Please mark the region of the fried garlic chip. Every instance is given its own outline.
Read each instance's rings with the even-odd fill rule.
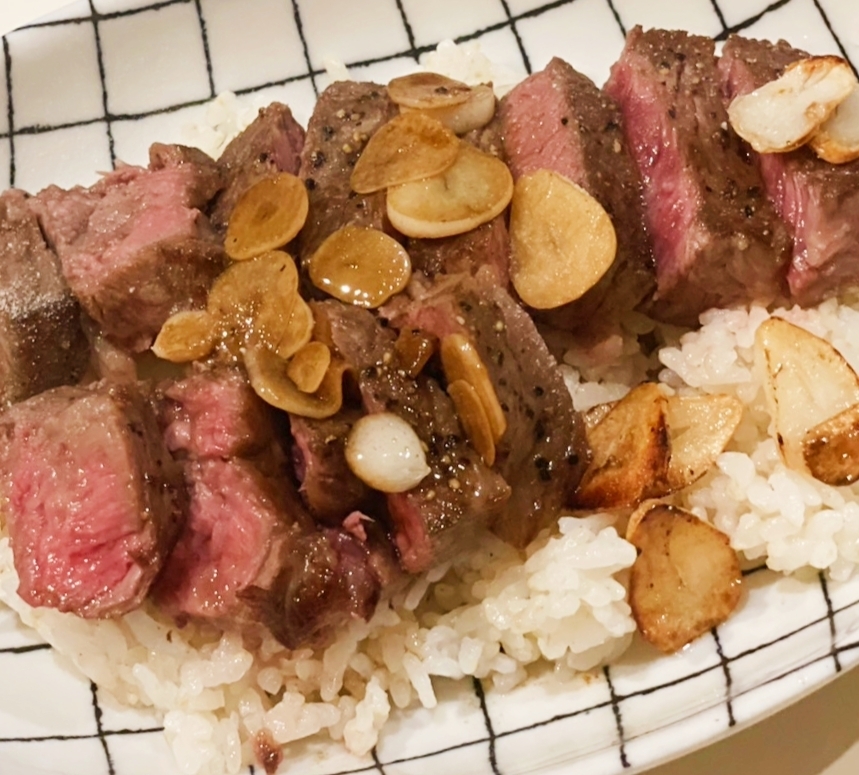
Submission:
[[[211,353],[216,343],[217,333],[215,320],[205,309],[177,312],[165,321],[151,349],[156,356],[162,359],[176,363],[184,363],[203,358]]]
[[[859,158],[859,85],[853,89],[848,97],[838,105],[833,114],[819,127],[809,141],[809,145],[819,157],[830,163],[843,164]]]
[[[299,232],[306,220],[308,212],[308,196],[304,182],[294,175],[287,173],[281,173],[275,176],[262,179],[242,194],[231,213],[225,239],[225,249],[230,258],[237,260],[245,260],[282,247],[289,243]]]
[[[412,269],[408,253],[397,241],[380,230],[362,226],[345,226],[331,234],[310,258],[308,269],[313,285],[339,300],[363,307],[372,308],[378,307],[395,294],[403,290],[411,277]]]
[[[400,106],[417,109],[428,109],[454,106],[464,103],[469,99],[472,89],[466,84],[437,73],[427,72],[419,72],[395,78],[387,84],[388,95],[393,102]]]
[[[514,287],[524,303],[536,309],[556,308],[577,299],[597,283],[614,262],[617,246],[615,229],[605,209],[582,188],[560,174],[547,170],[540,170],[517,180],[511,206],[510,235],[512,253],[511,278]]]
[[[469,132],[486,126],[494,117],[497,105],[495,95],[491,87],[487,85],[479,85],[472,88],[471,92],[466,100],[457,104],[432,107],[416,108],[401,106],[399,110],[403,113],[418,111],[439,121],[457,135],[463,135]]]
[[[389,188],[387,194],[387,214],[393,226],[406,236],[418,238],[439,238],[467,232],[490,220],[505,210],[513,194],[513,179],[507,165],[495,157],[478,150],[466,142],[461,142],[455,163],[439,175]]]
[[[393,186],[440,174],[455,162],[459,141],[456,135],[435,119],[418,112],[398,115],[377,130],[370,138],[353,169],[350,179],[351,188],[359,194],[367,194]]]

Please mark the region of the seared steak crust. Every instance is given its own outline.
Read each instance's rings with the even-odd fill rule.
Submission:
[[[724,307],[751,302],[769,303],[782,299],[786,291],[784,277],[789,254],[789,237],[763,193],[763,183],[737,135],[730,129],[720,90],[712,39],[664,30],[643,31],[638,26],[629,33],[622,53],[604,89],[620,106],[627,141],[643,179],[647,224],[653,239],[658,287],[650,313],[660,319],[681,324],[697,325],[698,315],[709,307]]]

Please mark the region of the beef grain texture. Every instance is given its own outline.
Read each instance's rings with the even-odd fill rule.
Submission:
[[[559,58],[553,58],[545,69],[526,78],[503,98],[500,109],[505,150],[515,180],[544,168],[557,172],[582,187],[601,204],[610,217],[617,235],[618,249],[614,263],[598,283],[580,298],[558,309],[540,313],[541,319],[562,330],[598,328],[606,319],[635,308],[655,290],[655,277],[651,242],[644,225],[641,179],[630,155],[621,126],[622,118],[617,104],[588,78]]]
[[[331,301],[313,304],[317,320],[322,319],[338,352],[355,369],[364,409],[369,413],[392,412],[406,421],[415,431],[425,446],[430,473],[415,487],[403,493],[388,494],[387,502],[394,538],[403,568],[409,573],[418,573],[455,556],[468,547],[481,528],[486,527],[499,512],[510,495],[510,488],[499,474],[486,466],[468,442],[461,428],[452,402],[435,379],[424,374],[411,379],[393,356],[395,334],[367,310]]]
[[[658,290],[649,311],[656,318],[684,325],[697,325],[699,314],[711,307],[726,307],[753,302],[765,304],[782,300],[786,293],[785,277],[791,241],[763,191],[763,182],[738,136],[730,128],[721,94],[712,39],[664,30],[643,31],[638,26],[629,33],[621,57],[612,68],[605,90],[620,106],[626,138],[643,180],[646,222],[654,244]]]
[[[18,593],[29,605],[50,607],[89,618],[113,616],[133,610],[142,602],[174,542],[183,518],[186,500],[181,472],[165,448],[150,401],[138,385],[117,386],[104,382],[85,387],[58,387],[10,407],[0,417],[0,486],[16,569],[20,578]]]
[[[47,246],[35,217],[28,208],[25,193],[10,189],[0,196],[0,405],[18,401],[54,387],[77,382],[88,365],[88,345],[81,323],[81,310],[62,276],[57,256]]]
[[[224,189],[218,196],[213,206],[210,218],[213,225],[220,233],[224,233],[231,213],[242,194],[261,179],[283,172],[297,175],[300,167],[300,155],[304,145],[305,131],[293,116],[290,108],[279,102],[274,102],[260,110],[254,121],[228,144],[218,159],[218,165],[225,179]]]
[[[309,198],[309,214],[299,237],[301,262],[306,262],[324,240],[339,228],[349,224],[391,230],[387,222],[385,191],[363,195],[356,194],[350,187],[351,172],[367,140],[384,124],[398,114],[397,106],[390,100],[384,87],[375,83],[342,81],[333,83],[321,94],[308,124],[299,175],[305,181]]]
[[[222,184],[221,172],[210,158],[191,149],[169,151],[163,146],[156,146],[150,168],[124,166],[108,174],[88,189],[78,186],[67,191],[51,185],[29,200],[48,241],[58,254],[66,280],[83,307],[111,340],[136,353],[148,349],[166,318],[178,310],[203,307],[209,285],[225,264],[223,249],[202,212]]]
[[[807,146],[785,154],[758,154],[748,149],[760,167],[767,194],[775,209],[785,221],[794,239],[792,257],[787,279],[792,299],[804,305],[813,305],[842,291],[859,285],[859,232],[856,227],[859,222],[859,161],[836,165],[821,160]],[[734,35],[725,44],[719,66],[727,101],[750,91],[779,76],[788,64],[809,55],[782,42],[774,43],[744,38]]]

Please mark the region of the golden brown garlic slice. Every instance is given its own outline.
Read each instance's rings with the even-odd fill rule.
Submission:
[[[317,390],[311,393],[302,391],[288,375],[289,362],[264,347],[247,347],[244,351],[244,361],[250,383],[257,395],[271,405],[290,413],[314,419],[321,419],[335,415],[342,405],[342,382],[346,364],[338,360],[332,361]]]
[[[631,519],[634,528],[627,537],[638,549],[639,554],[631,569],[629,601],[635,620],[644,638],[664,653],[672,653],[727,619],[739,603],[742,587],[742,576],[737,555],[731,547],[727,536],[689,512],[660,503],[646,503]]]
[[[358,226],[345,226],[328,237],[310,258],[308,269],[312,281],[317,288],[342,301],[369,308],[378,307],[395,294],[403,290],[411,277],[411,263],[407,252],[397,241],[380,230]]]
[[[441,174],[390,188],[387,192],[387,214],[393,226],[406,236],[418,238],[440,238],[467,232],[490,220],[505,210],[513,195],[513,179],[507,165],[498,159],[477,149],[465,142],[461,142],[455,163]]]
[[[455,134],[438,121],[419,112],[398,115],[378,129],[370,138],[353,169],[350,179],[351,188],[359,194],[367,194],[393,186],[440,174],[455,162],[459,141]]]
[[[156,356],[162,359],[176,363],[184,363],[203,358],[209,355],[214,349],[217,337],[216,320],[205,310],[192,310],[174,313],[163,325],[151,349]]]
[[[289,359],[302,348],[310,342],[312,337],[315,323],[313,313],[310,307],[301,296],[296,296],[294,306],[285,330],[275,349],[278,355],[284,359]]]
[[[395,78],[388,83],[387,88],[389,98],[399,106],[417,109],[429,109],[454,106],[465,102],[469,99],[472,89],[467,84],[434,72],[419,72]]]
[[[453,403],[464,431],[474,449],[481,457],[487,466],[491,466],[495,463],[496,451],[494,433],[480,397],[474,387],[468,382],[462,379],[458,379],[448,384],[447,391]]]
[[[306,221],[309,204],[305,183],[296,176],[288,173],[281,173],[275,176],[262,179],[244,192],[237,202],[230,216],[225,239],[225,250],[233,260],[245,260],[282,247],[295,238]]]
[[[270,348],[276,348],[287,331],[298,294],[298,275],[294,260],[286,253],[279,251],[269,251],[263,255],[231,265],[214,282],[208,296],[207,309],[228,336],[235,336],[244,340],[260,342]]]
[[[440,351],[443,368],[448,385],[459,380],[465,381],[474,389],[486,415],[494,442],[499,441],[506,430],[507,421],[486,367],[478,352],[466,335],[458,333],[447,335],[441,340]]]
[[[331,351],[325,343],[311,341],[298,350],[290,360],[286,371],[287,375],[295,384],[298,389],[305,393],[314,393],[319,389],[331,362]]]
[[[523,302],[536,309],[552,309],[576,300],[597,283],[614,262],[617,246],[616,230],[604,208],[582,188],[563,176],[550,170],[540,170],[517,180],[511,204],[510,233],[512,255],[510,279]]]

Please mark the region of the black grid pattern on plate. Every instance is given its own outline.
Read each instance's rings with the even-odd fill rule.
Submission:
[[[15,64],[7,36],[3,38],[8,129],[0,135],[9,148],[9,185],[16,185],[16,138],[93,124],[103,124],[112,162],[116,161],[112,128],[117,121],[133,121],[202,104],[217,94],[203,0],[168,0],[111,12],[98,11],[94,0],[87,0],[84,10],[68,18],[34,24],[25,30],[70,25],[91,25],[95,38],[102,99],[103,115],[79,122],[19,125],[16,121],[14,92]],[[201,99],[166,105],[135,113],[111,113],[100,32],[104,22],[155,12],[178,5],[192,5],[196,11],[208,82],[207,95]],[[632,697],[652,694],[710,671],[721,671],[724,678],[728,723],[733,724],[732,700],[743,691],[732,678],[731,668],[739,659],[781,643],[822,622],[828,622],[832,647],[827,655],[813,657],[746,691],[752,692],[810,666],[830,660],[834,673],[859,660],[859,640],[844,641],[838,634],[836,615],[859,605],[858,600],[834,609],[825,577],[821,573],[819,580],[826,614],[770,642],[758,644],[755,648],[729,655],[724,652],[718,629],[712,631],[719,659],[715,665],[677,679],[625,694],[616,690],[608,667],[602,673],[608,688],[609,700],[511,730],[496,733],[481,682],[474,680],[474,691],[485,721],[486,736],[419,756],[383,762],[374,749],[371,764],[335,775],[374,771],[384,775],[386,765],[429,758],[455,749],[485,746],[493,775],[505,773],[505,762],[497,761],[496,740],[610,706],[617,728],[619,769],[624,769],[637,764],[628,760],[625,747],[629,740],[623,725],[623,703]],[[104,771],[112,775],[122,775],[115,766],[110,746],[111,739],[128,735],[149,735],[161,732],[162,727],[120,728],[106,727],[96,685],[90,685],[95,733],[91,735],[47,735],[39,737],[4,737],[0,730],[0,752],[4,743],[37,743],[50,740],[97,739],[104,753]],[[456,37],[457,43],[477,39],[507,29],[515,39],[525,72],[531,72],[531,59],[518,25],[573,4],[577,0],[553,0],[514,14],[507,0],[498,0],[503,12],[500,20]],[[302,20],[303,8],[300,0],[284,0],[290,7],[303,50],[304,69],[277,80],[262,82],[234,91],[246,95],[294,82],[309,82],[315,94],[319,93],[318,80],[324,72],[314,67]],[[404,58],[416,59],[434,48],[436,44],[417,45],[411,21],[402,0],[394,0],[408,41],[408,48],[346,63],[348,67],[363,67]],[[777,0],[758,12],[728,26],[718,0],[709,0],[722,28],[715,38],[720,41],[733,32],[742,32],[795,0]],[[813,5],[831,35],[834,47],[850,59],[820,0],[813,0]],[[0,659],[50,649],[45,643],[0,649]],[[631,22],[624,19],[614,0],[604,1],[623,36]]]

